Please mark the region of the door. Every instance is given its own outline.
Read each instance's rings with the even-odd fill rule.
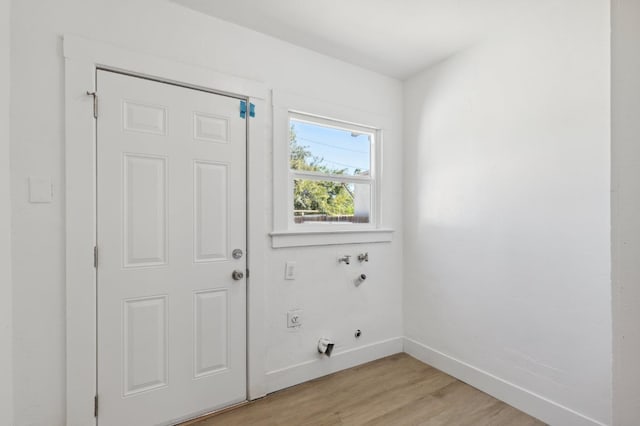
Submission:
[[[99,254],[97,272],[97,308],[98,422],[99,426],[156,425],[196,416],[246,399],[246,279],[242,276],[246,269],[246,122],[240,115],[240,99],[101,70],[97,74],[97,90],[99,97],[99,117],[97,122],[97,237]]]

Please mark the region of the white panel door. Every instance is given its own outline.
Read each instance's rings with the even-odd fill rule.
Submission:
[[[246,400],[246,280],[232,278],[233,271],[246,271],[245,256],[233,258],[233,249],[246,250],[246,127],[237,99],[106,71],[98,71],[99,117],[97,123],[97,235],[99,255],[98,268],[98,425],[103,426],[152,425],[169,423]]]

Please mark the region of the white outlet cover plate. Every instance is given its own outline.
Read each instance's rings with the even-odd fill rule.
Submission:
[[[288,311],[287,316],[287,327],[290,328],[296,328],[301,326],[302,324],[302,310],[291,310],[293,311]]]

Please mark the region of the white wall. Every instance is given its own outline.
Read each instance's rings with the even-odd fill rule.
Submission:
[[[404,324],[406,337],[415,341],[419,352],[466,372],[481,370],[472,384],[481,387],[488,383],[515,397],[510,401],[554,424],[594,424],[585,418],[609,424],[611,416],[611,371],[609,161],[609,2],[602,0],[546,0],[512,3],[513,16],[494,35],[405,82],[405,108],[404,194],[405,260]]]
[[[402,86],[397,81],[188,10],[166,1],[92,0],[22,0],[12,2],[12,88],[21,95],[14,98],[12,106],[13,228],[15,367],[15,425],[62,425],[65,421],[65,332],[64,223],[63,62],[61,52],[61,35],[68,33],[108,42],[127,48],[262,81],[268,86],[389,117],[393,125],[385,139],[386,202],[383,211],[388,226],[397,229],[392,243],[374,245],[268,250],[268,291],[266,308],[269,345],[264,355],[267,370],[280,377],[288,367],[299,364],[313,375],[327,372],[327,367],[314,367],[317,357],[315,345],[320,335],[330,333],[338,342],[338,350],[347,350],[402,336],[402,269],[401,195],[393,189],[401,186],[401,140]],[[370,278],[361,292],[354,292],[344,265],[338,266],[335,260],[338,255],[356,253],[369,250],[371,260],[367,266]],[[29,175],[53,176],[54,203],[40,205],[28,204],[26,196],[26,180]],[[305,326],[297,332],[286,331],[286,310],[294,308],[304,309]],[[285,260],[297,260],[298,280],[289,282],[283,279]],[[270,205],[264,219],[264,244],[268,247],[272,220]],[[264,191],[271,199],[271,158],[264,158],[269,175],[265,177]],[[361,328],[365,334],[357,343],[353,337],[354,328]],[[257,111],[270,117],[271,111]],[[351,266],[354,277],[358,267]]]
[[[10,0],[0,0],[0,425],[11,425],[13,405],[12,392],[12,326],[11,243],[11,231],[10,166],[10,134],[9,130],[10,118]]]
[[[640,3],[635,0],[613,0],[612,6],[612,180],[613,298],[613,332],[614,336],[613,389],[613,423],[617,426],[632,426],[638,424],[640,416],[640,310],[640,204],[640,52],[637,47],[640,36]]]

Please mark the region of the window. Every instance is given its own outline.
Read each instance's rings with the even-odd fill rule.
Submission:
[[[384,191],[393,190],[383,183],[381,173],[382,137],[392,133],[389,118],[356,109],[274,89],[272,95],[273,117],[273,230],[270,234],[273,248],[362,243],[388,242],[392,240],[393,230],[382,226],[381,208]]]
[[[373,129],[297,113],[289,113],[289,186],[291,190],[289,205],[291,211],[289,215],[294,225],[359,224],[374,224],[375,165],[375,155],[376,131]]]

